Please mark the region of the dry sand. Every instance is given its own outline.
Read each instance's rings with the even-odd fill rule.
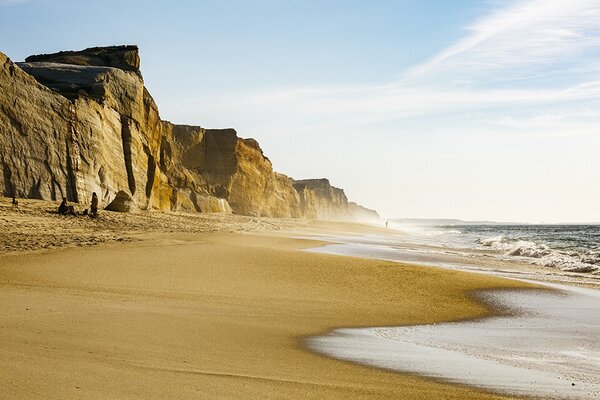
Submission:
[[[39,217],[49,225],[47,234],[77,237],[73,244],[85,245],[90,234],[108,238],[99,242],[113,242],[122,237],[122,243],[104,243],[98,246],[39,250],[35,245],[17,253],[11,244],[0,249],[0,397],[8,399],[174,399],[178,398],[229,399],[399,399],[483,399],[502,398],[473,389],[347,363],[305,351],[303,338],[339,327],[405,325],[481,317],[493,312],[470,297],[475,289],[516,287],[516,282],[488,276],[362,259],[310,253],[300,250],[320,243],[283,237],[269,233],[230,233],[245,230],[299,229],[305,231],[378,230],[350,224],[326,224],[301,221],[278,221],[237,217],[190,216],[155,213],[131,215],[109,214],[99,221],[65,222],[65,228],[54,224],[57,215]],[[21,232],[38,232],[37,244],[46,241],[35,215],[24,207],[20,212],[29,224],[22,228],[5,206],[0,211],[3,226],[11,227],[2,238]],[[180,220],[188,233],[168,233],[176,230]],[[127,228],[131,218],[135,228]]]
[[[314,221],[283,219],[272,219],[216,214],[196,214],[154,211],[131,213],[122,213],[101,211],[97,219],[86,216],[64,216],[56,213],[59,202],[19,199],[19,209],[14,209],[11,204],[11,199],[0,197],[0,254],[12,252],[22,253],[30,251],[52,249],[66,247],[95,245],[104,243],[137,241],[149,233],[159,234],[168,233],[195,233],[263,231],[310,227],[316,223]],[[75,205],[79,213],[86,207]]]

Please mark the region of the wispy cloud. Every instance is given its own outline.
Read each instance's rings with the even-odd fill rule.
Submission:
[[[268,110],[271,123],[289,127],[289,121],[294,121],[294,130],[306,128],[328,130],[333,126],[364,125],[409,118],[435,118],[438,114],[480,111],[490,113],[489,120],[504,117],[511,118],[511,111],[517,113],[520,123],[512,127],[526,129],[529,122],[539,128],[539,122],[522,116],[529,107],[532,113],[539,113],[539,107],[551,107],[553,112],[574,114],[595,104],[600,107],[600,5],[600,0],[519,0],[506,3],[465,28],[466,36],[434,56],[428,61],[405,72],[400,80],[369,86],[288,88],[218,100],[212,99],[201,107],[205,110],[242,109],[252,118]],[[600,115],[586,119],[596,128]],[[185,104],[174,106],[185,113]]]
[[[19,4],[25,3],[30,1],[28,0],[0,0],[0,6],[7,6]]]
[[[435,56],[431,60],[408,71],[402,81],[379,86],[337,89],[309,89],[281,92],[273,95],[261,96],[260,100],[271,100],[304,107],[311,111],[343,111],[381,114],[388,113],[392,117],[415,113],[442,111],[464,107],[482,107],[502,104],[524,104],[569,102],[600,97],[600,75],[593,80],[585,73],[598,70],[600,35],[600,0],[529,0],[512,2],[477,21],[467,28],[468,35]],[[538,74],[542,75],[567,68],[571,70],[568,77],[554,77],[555,82],[542,81],[535,89],[531,89],[531,80],[493,87],[489,75],[493,75],[495,80]]]
[[[585,122],[589,120],[600,121],[600,111],[594,110],[589,108],[571,112],[546,112],[535,114],[522,118],[517,117],[501,116],[490,121],[490,123],[511,128],[527,127],[548,128],[553,128],[557,126],[562,126],[579,122]]]
[[[597,50],[600,43],[600,2],[596,0],[530,0],[528,1],[514,1],[477,21],[466,28],[468,35],[423,64],[415,67],[406,76],[410,78],[438,74],[446,75],[450,72],[458,72],[462,75],[488,73],[498,73],[498,70],[511,70],[517,72],[530,74],[532,70],[556,68],[562,65],[575,64],[582,71],[588,63],[597,71]],[[526,70],[519,71],[520,67]]]
[[[394,118],[413,116],[425,113],[443,112],[465,108],[478,109],[494,107],[504,104],[525,105],[551,104],[600,98],[600,80],[558,89],[535,89],[531,90],[522,88],[477,90],[453,87],[406,86],[396,85],[390,86],[331,89],[307,88],[283,91],[276,91],[250,97],[246,101],[262,104],[275,104],[314,114],[329,113],[367,113],[386,114]]]

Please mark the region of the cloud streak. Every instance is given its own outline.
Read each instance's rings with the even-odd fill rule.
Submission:
[[[248,103],[253,102],[264,105],[276,104],[312,113],[346,112],[351,113],[359,112],[380,114],[391,113],[396,117],[406,117],[426,113],[431,113],[462,109],[466,107],[476,109],[495,107],[503,104],[524,105],[552,104],[600,98],[600,80],[575,85],[562,89],[498,89],[476,90],[460,88],[443,88],[422,86],[412,87],[395,86],[369,87],[361,87],[331,90],[327,89],[300,89],[261,94],[247,99]]]
[[[269,112],[269,125],[278,126],[279,133],[295,133],[300,129],[308,129],[335,134],[331,127],[346,128],[350,125],[359,125],[370,132],[368,125],[413,118],[436,119],[438,115],[453,114],[489,113],[487,120],[521,121],[511,126],[504,125],[506,129],[540,129],[540,122],[529,117],[526,113],[539,114],[542,107],[553,113],[574,115],[595,106],[600,107],[600,27],[600,0],[519,0],[495,10],[465,28],[466,36],[434,56],[430,60],[407,71],[400,80],[378,85],[341,87],[307,87],[279,89],[218,100],[213,98],[205,104],[194,104],[209,114],[218,114],[221,109],[235,109],[238,115],[247,115],[251,118]],[[600,115],[584,119],[591,129],[597,129]],[[172,106],[181,115],[186,112],[185,102]],[[579,123],[578,132],[586,128]],[[473,119],[466,119],[466,123],[473,124]],[[397,131],[403,131],[401,122]]]
[[[581,69],[582,62],[597,65],[597,52],[600,41],[600,26],[597,22],[600,18],[600,2],[596,0],[532,0],[515,2],[482,18],[466,28],[468,35],[440,53],[427,62],[414,68],[407,75],[408,79],[431,75],[446,74],[450,71],[464,74],[485,72],[496,73],[500,70],[514,70],[525,67],[528,74],[533,69],[557,68],[561,64],[569,64],[574,59]]]
[[[20,4],[28,2],[30,0],[0,0],[0,6],[8,6]]]

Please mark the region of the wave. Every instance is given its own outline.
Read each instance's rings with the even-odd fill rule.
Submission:
[[[557,249],[553,249],[549,246],[545,244],[526,240],[517,240],[508,238],[502,235],[493,237],[480,239],[476,242],[481,245],[498,251],[506,256],[513,257],[526,258],[532,264],[540,265],[545,267],[556,268],[566,272],[575,272],[600,274],[600,251],[595,250],[581,249],[577,251],[572,250],[566,253]]]
[[[473,250],[474,242],[479,251],[483,248],[487,249],[486,255],[517,259],[522,262],[553,268],[568,272],[590,273],[600,275],[600,229],[596,226],[523,226],[508,225],[502,226],[476,225],[452,226],[428,226],[405,224],[398,224],[398,229],[402,230],[412,236],[417,236],[430,243],[442,243],[445,248],[458,249],[464,249],[468,252]]]
[[[487,247],[495,247],[499,244],[504,240],[504,236],[500,235],[501,236],[490,237],[492,238],[479,239],[476,241],[480,244]]]

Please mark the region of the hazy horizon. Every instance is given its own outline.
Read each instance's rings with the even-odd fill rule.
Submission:
[[[256,138],[276,170],[297,179],[328,177],[334,186],[344,188],[350,200],[379,211],[384,218],[418,217],[525,222],[600,222],[600,134],[600,0],[428,1],[381,1],[371,4],[355,1],[294,2],[290,1],[153,2],[129,1],[79,2],[63,0],[0,0],[0,51],[19,62],[29,55],[113,44],[139,44],[145,84],[157,102],[163,119],[212,128],[234,127],[240,136]]]
[[[430,218],[408,217],[392,217],[387,219],[389,221],[401,224],[405,223],[407,221],[422,221],[421,223],[433,225],[443,225],[445,224],[431,223],[425,223],[426,220],[427,222],[434,221],[456,221],[458,226],[462,223],[467,224],[486,224],[488,223],[498,225],[509,225],[513,224],[526,225],[600,225],[600,222],[596,221],[558,221],[554,222],[542,221],[518,221],[496,220],[485,219],[479,220],[467,220],[459,218]],[[400,219],[404,222],[399,222]]]

